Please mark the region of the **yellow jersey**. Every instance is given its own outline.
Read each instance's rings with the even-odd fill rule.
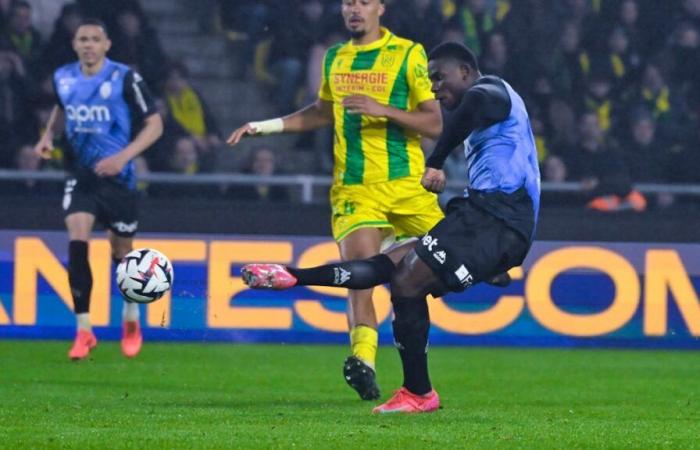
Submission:
[[[420,176],[424,170],[424,156],[420,146],[420,135],[382,118],[349,113],[342,105],[343,97],[362,93],[382,104],[408,111],[415,110],[420,103],[434,99],[427,69],[427,56],[422,45],[399,37],[382,27],[382,36],[379,40],[366,45],[355,45],[350,41],[336,45],[328,50],[324,58],[323,75],[319,96],[323,100],[333,102],[335,135],[334,150],[334,183],[342,185],[367,184],[392,180],[410,176]]]

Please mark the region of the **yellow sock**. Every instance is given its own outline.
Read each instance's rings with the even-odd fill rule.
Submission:
[[[352,354],[362,360],[374,369],[378,344],[378,331],[372,328],[364,325],[360,325],[353,328],[350,332],[350,337]]]

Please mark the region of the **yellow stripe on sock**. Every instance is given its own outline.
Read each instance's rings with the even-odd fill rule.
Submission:
[[[373,368],[375,367],[376,356],[378,344],[378,331],[368,326],[360,325],[353,328],[350,332],[350,337],[352,353],[353,355],[362,360]]]

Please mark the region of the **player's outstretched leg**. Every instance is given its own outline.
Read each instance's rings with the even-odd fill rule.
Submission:
[[[285,266],[277,264],[248,264],[242,267],[241,275],[245,284],[254,289],[270,289],[279,290],[288,289],[297,285],[297,280],[288,270]]]
[[[255,289],[273,289],[277,290],[286,289],[296,286],[323,286],[342,287],[352,289],[367,289],[389,282],[395,266],[390,255],[380,254],[364,260],[349,261],[303,269],[283,266],[279,264],[248,264],[243,266],[241,275],[246,285]]]
[[[242,268],[242,277],[245,283],[252,288],[261,289],[285,289],[295,286],[305,286],[310,285],[343,287],[351,289],[366,289],[389,282],[395,267],[394,261],[404,254],[397,251],[391,255],[381,254],[363,260],[349,261],[303,269],[293,268],[275,264],[248,264]],[[343,364],[343,376],[348,385],[354,389],[363,400],[376,400],[381,396],[376,381],[376,374],[373,367],[357,355],[347,357]],[[361,325],[353,328],[350,339],[357,343],[374,343],[374,351],[376,351],[377,331],[373,328]]]

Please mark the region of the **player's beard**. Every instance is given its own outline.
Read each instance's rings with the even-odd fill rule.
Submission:
[[[367,31],[363,29],[361,30],[350,30],[350,35],[352,39],[357,39],[361,38],[366,35]]]

